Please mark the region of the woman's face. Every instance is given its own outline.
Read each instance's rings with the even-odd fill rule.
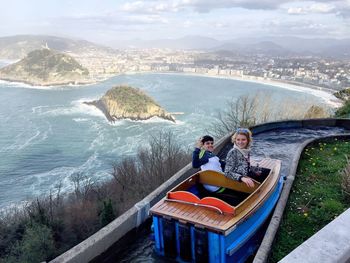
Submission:
[[[235,140],[235,144],[241,149],[247,148],[248,142],[247,136],[243,134],[238,134]]]

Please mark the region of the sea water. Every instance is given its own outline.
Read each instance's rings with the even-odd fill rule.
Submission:
[[[129,156],[135,156],[138,148],[146,145],[151,136],[160,131],[172,131],[177,141],[190,150],[198,137],[207,133],[210,126],[215,120],[219,111],[226,109],[228,101],[243,95],[261,93],[268,94],[272,103],[286,99],[295,100],[301,104],[305,102],[317,104],[324,103],[320,98],[310,94],[261,84],[234,80],[170,74],[137,74],[116,76],[100,83],[85,86],[33,87],[25,84],[0,81],[0,209],[44,194],[61,184],[65,192],[73,189],[71,175],[79,173],[97,180],[111,179],[112,165]],[[109,88],[122,84],[127,84],[139,88],[155,99],[159,104],[169,112],[181,112],[181,115],[176,115],[176,123],[156,118],[145,121],[136,121],[124,120],[109,123],[103,114],[94,107],[83,104],[83,102],[99,99]]]

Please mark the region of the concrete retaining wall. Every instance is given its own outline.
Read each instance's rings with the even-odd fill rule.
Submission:
[[[165,195],[165,193],[196,171],[188,164],[167,181],[150,194],[112,222],[85,240],[63,254],[51,261],[53,263],[63,262],[76,263],[89,262],[104,252],[128,232],[136,228],[148,218],[149,209]],[[331,127],[338,126],[350,129],[350,120],[338,119],[320,119],[316,120],[288,121],[268,123],[251,127],[254,134],[260,133],[279,128],[296,128],[320,126],[329,126]],[[231,134],[228,134],[217,142],[215,152],[216,154],[225,145],[230,141]],[[293,163],[299,160],[300,152],[294,156],[298,156]],[[264,261],[256,261],[259,262],[266,262]]]
[[[295,249],[280,261],[280,263],[312,263],[316,262],[329,263],[343,263],[350,262],[350,209],[348,209],[334,220],[327,225]]]

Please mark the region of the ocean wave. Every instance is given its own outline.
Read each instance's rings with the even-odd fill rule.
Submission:
[[[17,213],[18,210],[21,210],[26,207],[29,203],[29,201],[19,201],[11,203],[4,205],[5,206],[0,205],[0,218],[2,218],[4,216],[9,216],[13,214]]]
[[[19,88],[32,89],[49,90],[55,89],[55,86],[41,86],[31,85],[21,82],[16,82],[10,81],[0,80],[0,84],[4,84],[2,85],[0,85],[0,89],[1,87],[8,88],[6,87]]]
[[[175,120],[175,123],[169,120],[164,119],[159,117],[154,116],[146,120],[134,120],[127,118],[121,120],[117,120],[113,122],[109,122],[108,120],[108,124],[112,126],[118,126],[123,124],[134,123],[148,123],[146,124],[153,123],[162,123],[177,124],[178,120]]]
[[[85,101],[90,101],[94,99],[88,98],[83,98],[81,99],[72,101],[69,106],[65,105],[55,105],[49,106],[45,105],[41,106],[37,106],[32,108],[32,112],[40,115],[51,116],[73,115],[87,115],[105,118],[105,116],[98,108],[82,103]]]
[[[106,141],[105,138],[105,133],[101,127],[100,129],[100,125],[95,122],[94,123],[92,126],[93,129],[97,132],[97,136],[96,137],[90,144],[88,150],[91,151],[104,145]]]
[[[41,106],[36,106],[31,108],[32,112],[32,113],[36,114],[40,114],[39,115],[43,113],[45,113],[45,109],[49,109],[53,107],[60,107],[60,105],[43,105]]]
[[[86,122],[90,120],[86,118],[85,118],[74,118],[72,119],[76,122]]]
[[[35,195],[43,192],[43,189],[47,189],[53,185],[61,185],[63,191],[68,192],[72,191],[74,187],[71,180],[73,175],[80,173],[84,175],[88,175],[89,179],[95,177],[95,170],[102,166],[102,161],[98,158],[98,154],[94,153],[83,163],[79,166],[75,167],[63,166],[55,168],[51,170],[45,172],[32,175],[28,177],[26,181],[32,186],[31,193]],[[23,185],[26,185],[25,181]]]
[[[0,88],[3,87],[23,88],[28,89],[47,90],[68,90],[79,89],[83,88],[87,86],[95,85],[96,83],[97,82],[86,84],[78,84],[58,85],[50,85],[46,86],[36,85],[32,85],[22,82],[12,81],[0,80],[0,84],[4,84],[2,85],[0,85]]]
[[[73,110],[78,113],[85,114],[93,116],[101,117],[105,118],[105,116],[101,110],[100,110],[94,106],[88,105],[83,102],[91,101],[99,99],[95,97],[93,98],[83,98],[71,102],[71,105],[73,105]]]
[[[108,125],[113,126],[122,126],[126,125],[125,126],[129,124],[129,122],[132,122],[132,120],[127,120],[125,119],[121,120],[117,120],[113,122],[111,122],[106,119],[106,120],[108,124]]]
[[[2,147],[0,151],[19,151],[24,149],[28,147],[41,142],[47,139],[49,134],[52,133],[52,128],[50,124],[49,123],[49,127],[45,130],[41,132],[37,127],[34,131],[29,129],[18,134],[15,136],[14,141],[11,145]]]

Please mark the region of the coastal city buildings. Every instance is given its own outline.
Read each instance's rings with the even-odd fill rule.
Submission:
[[[77,55],[71,54],[84,66],[88,68],[92,76],[97,79],[108,77],[112,75],[124,73],[151,72],[172,72],[198,74],[202,74],[212,76],[233,77],[237,78],[263,80],[269,81],[274,80],[295,84],[301,83],[305,86],[306,85],[322,87],[335,90],[339,90],[350,86],[350,61],[341,59],[331,58],[323,58],[315,56],[271,56],[263,54],[247,55],[240,55],[229,52],[215,52],[211,53],[207,52],[191,50],[183,50],[157,49],[154,48],[150,49],[132,49],[120,51],[106,52],[96,51]]]

